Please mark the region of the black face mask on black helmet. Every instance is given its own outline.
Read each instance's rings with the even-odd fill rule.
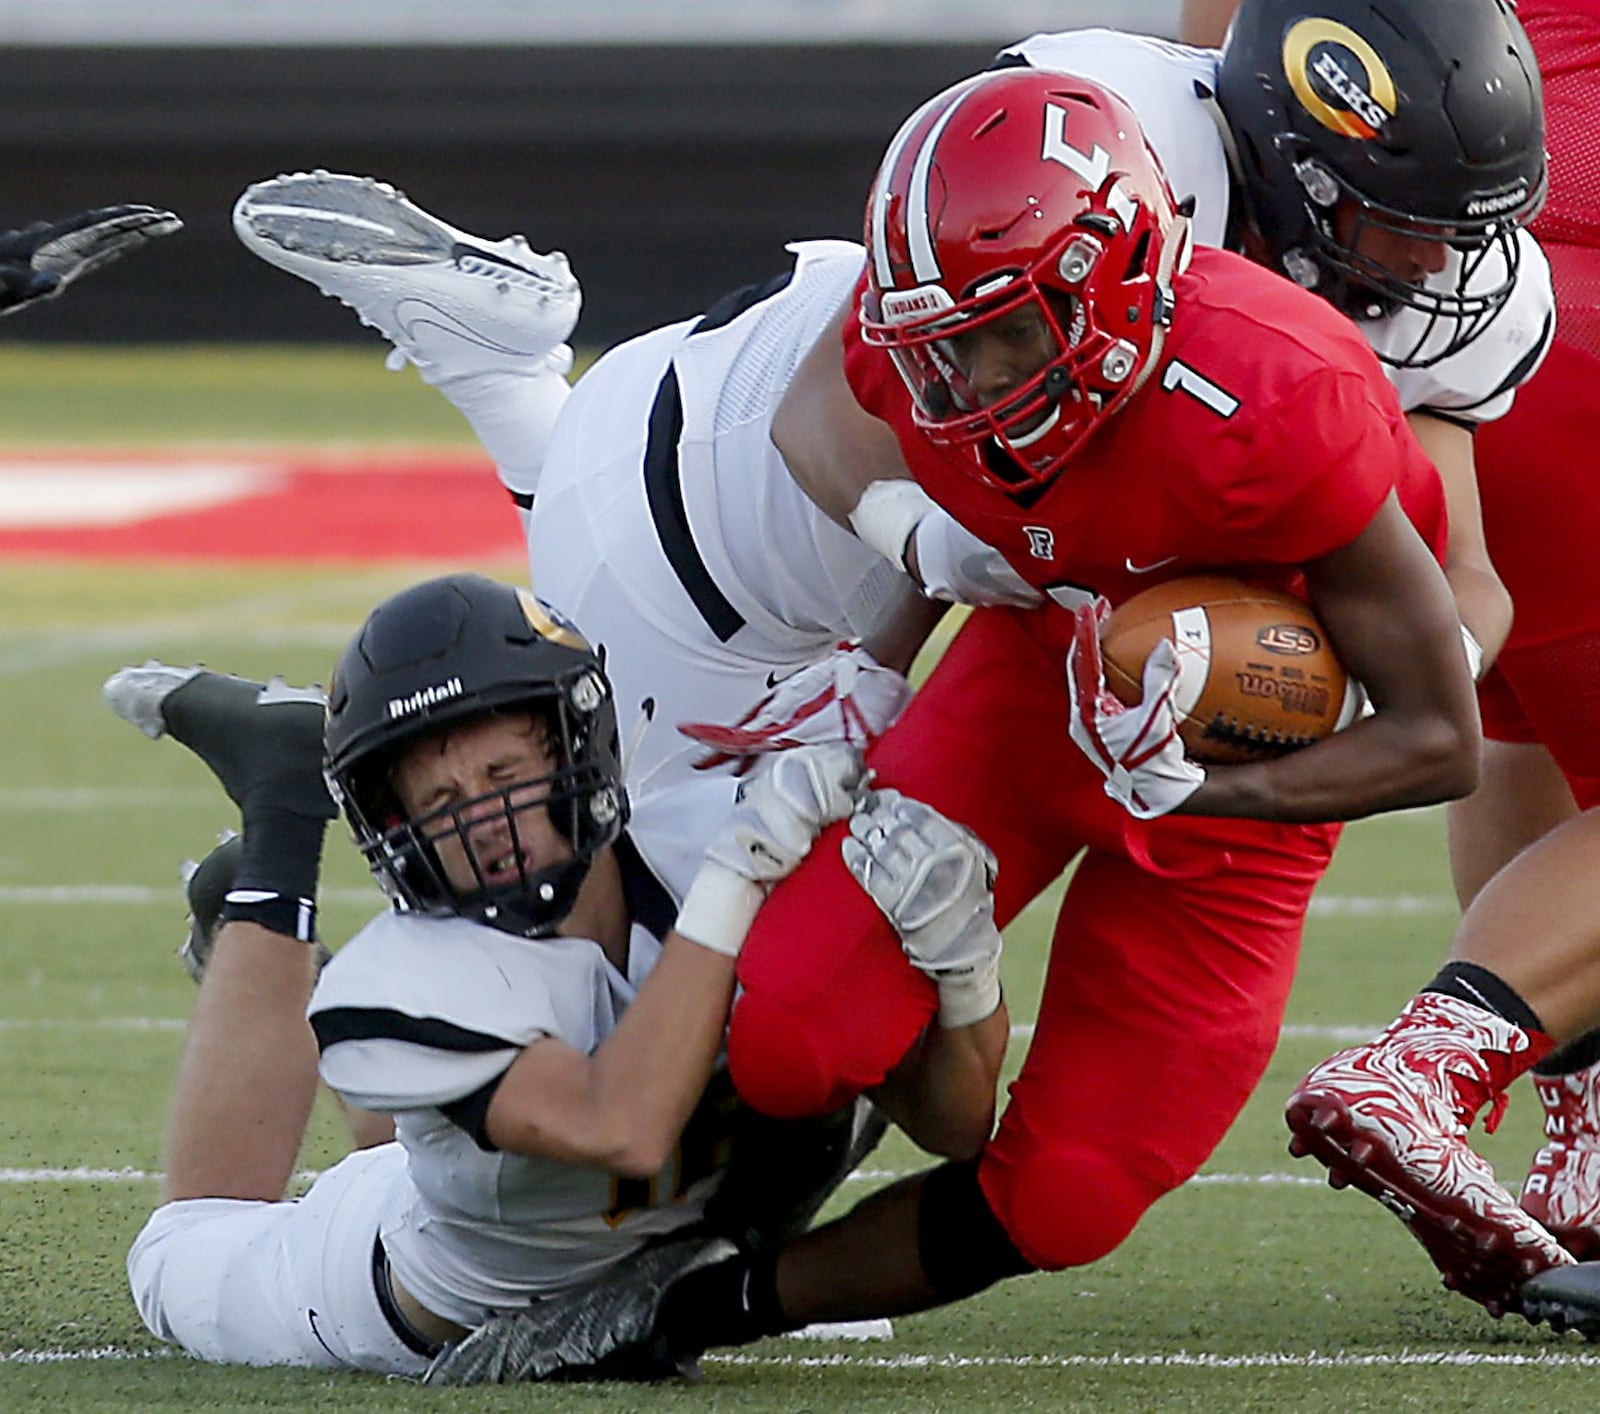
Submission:
[[[326,740],[328,781],[379,884],[405,910],[473,919],[519,937],[552,933],[571,910],[594,856],[618,837],[627,817],[612,692],[601,663],[576,630],[528,593],[477,575],[457,574],[416,585],[377,606],[339,661],[330,686]],[[418,743],[495,715],[524,714],[540,726],[554,763],[550,773],[416,819],[407,818],[390,780],[400,757]],[[535,800],[572,852],[542,866],[525,855],[517,815]],[[488,878],[468,838],[498,814],[503,817],[512,847],[513,867]],[[474,888],[450,883],[438,847],[453,836],[476,879]]]
[[[1542,83],[1530,45],[1507,0],[1243,0],[1224,48],[1216,95],[1232,138],[1248,216],[1276,268],[1357,319],[1377,319],[1407,307],[1423,315],[1416,336],[1384,356],[1398,367],[1426,367],[1462,349],[1481,331],[1510,298],[1521,260],[1516,231],[1537,214],[1546,192]],[[1357,252],[1363,234],[1375,230],[1445,246],[1445,269],[1423,281],[1410,281]],[[1338,229],[1341,209],[1351,230]]]

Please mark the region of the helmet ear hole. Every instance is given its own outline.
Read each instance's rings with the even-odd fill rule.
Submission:
[[[1147,272],[1148,262],[1152,243],[1150,232],[1146,231],[1141,233],[1133,245],[1123,277],[1126,282],[1141,279]]]

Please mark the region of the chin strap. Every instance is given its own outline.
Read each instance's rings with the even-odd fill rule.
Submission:
[[[1179,211],[1175,216],[1163,246],[1155,277],[1157,290],[1157,304],[1150,350],[1129,391],[1130,398],[1141,390],[1159,365],[1176,303],[1171,283],[1175,273],[1181,273],[1188,266],[1193,250],[1192,225],[1189,216]]]
[[[1248,230],[1260,230],[1251,192],[1245,177],[1242,158],[1234,133],[1213,87],[1196,79],[1194,86],[1195,94],[1213,121],[1224,155],[1229,180],[1229,195],[1222,247],[1229,250],[1242,250]]]

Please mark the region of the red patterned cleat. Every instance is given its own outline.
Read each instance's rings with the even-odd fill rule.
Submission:
[[[1292,1155],[1315,1157],[1328,1168],[1330,1185],[1355,1187],[1378,1200],[1410,1227],[1444,1277],[1444,1285],[1482,1304],[1496,1317],[1519,1309],[1518,1290],[1524,1281],[1550,1268],[1570,1264],[1573,1259],[1543,1226],[1517,1205],[1487,1162],[1465,1142],[1467,1129],[1485,1105],[1492,1105],[1488,1126],[1492,1130],[1503,1107],[1505,1086],[1549,1050],[1548,1038],[1528,1032],[1480,1008],[1446,995],[1426,992],[1413,1000],[1394,1023],[1369,1044],[1344,1051],[1313,1068],[1290,1098],[1286,1113]]]
[[[1568,1075],[1531,1077],[1546,1111],[1545,1131],[1547,1142],[1536,1154],[1521,1190],[1521,1206],[1557,1237],[1580,1260],[1600,1259],[1600,1063]]]

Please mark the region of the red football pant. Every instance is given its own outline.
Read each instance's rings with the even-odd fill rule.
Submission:
[[[903,718],[870,755],[880,781],[926,801],[980,833],[1000,859],[996,916],[1005,924],[1084,852],[1057,918],[1035,1035],[979,1174],[989,1203],[1022,1255],[1041,1269],[1087,1264],[1117,1247],[1155,1200],[1188,1180],[1209,1157],[1254,1089],[1273,1053],[1297,960],[1305,910],[1331,854],[1339,829],[1183,817],[1137,822],[1104,794],[1102,777],[1069,739],[1063,613],[975,612]],[[762,910],[742,956],[728,1051],[735,1082],[750,1104],[780,1116],[827,1112],[882,1081],[936,1015],[935,988],[907,961],[892,930],[841,863],[836,825]]]

